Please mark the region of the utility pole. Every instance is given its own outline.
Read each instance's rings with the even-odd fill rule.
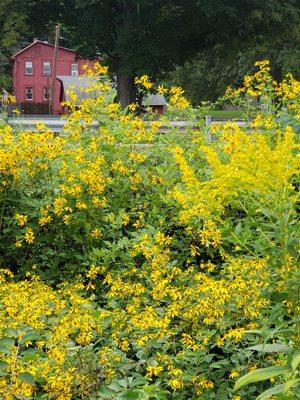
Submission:
[[[51,98],[51,105],[50,110],[51,108],[51,114],[53,114],[54,108],[55,90],[55,86],[57,70],[57,60],[58,48],[60,33],[60,24],[57,24],[55,30],[55,38],[54,53],[53,72],[53,77],[52,86],[50,94]]]

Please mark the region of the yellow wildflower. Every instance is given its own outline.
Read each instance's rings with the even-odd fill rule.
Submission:
[[[25,233],[24,236],[25,241],[29,244],[32,244],[34,242],[35,238],[33,230],[31,228],[27,228]]]
[[[28,217],[27,215],[17,214],[15,215],[15,219],[16,219],[19,226],[21,227],[25,225],[26,225],[27,221],[28,221]]]

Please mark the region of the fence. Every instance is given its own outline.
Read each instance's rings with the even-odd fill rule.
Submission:
[[[5,112],[10,116],[11,116],[15,115],[19,113],[27,115],[50,115],[50,103],[48,102],[22,102],[10,103],[2,102],[4,103],[0,103],[0,105]]]

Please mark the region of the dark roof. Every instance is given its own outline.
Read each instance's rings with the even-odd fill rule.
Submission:
[[[49,43],[45,41],[35,40],[35,41],[31,43],[24,48],[20,50],[11,57],[13,59],[18,55],[23,52],[37,44],[37,43],[49,46],[54,47],[54,45]],[[75,53],[77,52],[74,50],[59,46],[58,47],[58,48],[64,50],[69,51]]]

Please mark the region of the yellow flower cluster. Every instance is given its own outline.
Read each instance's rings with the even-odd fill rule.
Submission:
[[[201,240],[203,245],[207,245],[206,237],[215,237],[215,247],[221,242],[216,223],[222,217],[222,213],[232,200],[243,193],[247,193],[249,200],[255,202],[259,197],[261,204],[277,201],[278,196],[281,196],[285,189],[292,189],[290,182],[292,176],[299,173],[299,159],[293,155],[298,147],[295,134],[291,128],[287,127],[285,132],[279,134],[275,145],[265,136],[258,134],[249,135],[243,132],[239,126],[230,124],[230,131],[225,124],[220,148],[228,155],[228,159],[223,159],[219,151],[211,146],[202,146],[201,149],[206,156],[211,169],[211,178],[203,183],[195,175],[193,168],[189,166],[183,155],[183,150],[179,148],[172,149],[174,157],[180,168],[184,187],[178,187],[172,191],[172,195],[181,206],[180,222],[193,228],[193,220],[201,218],[212,227],[201,233]]]
[[[177,322],[179,317],[181,322],[182,336],[181,345],[183,350],[188,348],[194,351],[205,348],[209,342],[208,338],[199,334],[204,326],[215,326],[221,328],[223,321],[231,315],[233,321],[243,318],[247,320],[256,320],[260,314],[260,310],[267,305],[267,300],[261,296],[262,289],[267,289],[266,283],[269,275],[266,260],[249,260],[241,258],[228,258],[223,267],[219,278],[210,277],[195,265],[183,270],[175,266],[170,267],[170,252],[169,247],[172,243],[172,238],[165,236],[161,231],[153,236],[145,233],[134,246],[132,252],[134,258],[144,257],[145,263],[142,269],[134,267],[114,276],[111,272],[104,278],[109,287],[108,295],[111,300],[121,302],[122,308],[110,312],[113,319],[111,327],[114,337],[121,341],[125,339],[133,346],[144,347],[148,348],[157,341],[162,340],[172,346],[174,333],[178,331]],[[177,377],[184,372],[176,368],[167,360],[165,367],[170,379],[167,383],[174,389],[180,389],[185,384]],[[221,342],[230,341],[237,343],[243,338],[244,327],[229,329],[225,331]],[[147,376],[151,378],[162,373],[164,367],[159,364],[147,367]],[[209,383],[206,388],[213,387],[213,383]],[[178,363],[182,355],[178,352]],[[233,310],[231,304],[235,305]]]
[[[72,112],[60,137],[56,136],[40,123],[34,132],[15,131],[10,127],[0,128],[0,198],[3,216],[0,220],[4,240],[0,237],[1,265],[12,265],[18,272],[18,281],[7,268],[0,272],[0,397],[6,400],[38,396],[62,400],[92,398],[92,393],[101,383],[107,384],[137,370],[150,388],[162,386],[175,398],[212,398],[218,396],[219,384],[215,366],[223,356],[249,345],[249,330],[260,329],[263,312],[273,306],[271,293],[288,291],[289,279],[297,270],[297,260],[285,251],[295,245],[289,242],[288,233],[296,225],[288,224],[299,200],[296,181],[300,167],[296,134],[291,126],[283,128],[273,113],[260,112],[246,130],[233,123],[212,127],[218,135],[218,143],[206,144],[201,131],[193,134],[194,142],[182,136],[157,135],[160,122],[146,122],[142,117],[121,110],[105,77],[106,69],[100,65],[89,75],[98,79],[95,84],[99,95],[79,102],[74,92],[67,105]],[[260,62],[256,78],[246,77],[243,94],[261,96],[265,89],[260,82],[269,80],[269,64]],[[278,96],[290,106],[297,103],[297,82],[290,78],[283,82]],[[158,91],[170,95],[170,106],[181,109],[188,107],[181,88],[159,86]],[[248,368],[227,360],[224,375],[230,384]],[[282,306],[290,317],[299,310],[299,301],[286,298]],[[141,77],[138,83],[147,89],[153,86],[148,77]],[[56,290],[43,283],[36,274],[52,279]],[[99,120],[99,126],[91,131],[89,125]],[[60,282],[73,279],[72,285]]]
[[[44,132],[20,132],[18,135],[13,133],[12,127],[6,126],[0,129],[0,170],[1,174],[7,177],[13,177],[16,181],[20,180],[22,175],[27,174],[29,178],[33,178],[38,174],[45,172],[49,168],[56,158],[62,154],[65,140],[59,137],[55,137],[53,133],[47,130]],[[0,193],[7,185],[7,180],[3,179],[0,183]]]
[[[135,84],[143,87],[148,90],[152,88],[153,87],[153,83],[150,80],[148,76],[149,75],[143,75],[139,78],[135,78]]]
[[[170,105],[180,110],[185,109],[187,109],[190,105],[189,101],[186,98],[183,94],[184,94],[184,90],[180,87],[174,86],[170,88],[169,92],[171,96],[170,97]]]
[[[275,120],[276,110],[286,108],[298,119],[300,118],[300,82],[295,79],[289,72],[281,82],[276,82],[272,77],[270,71],[270,64],[268,60],[264,60],[254,63],[259,70],[252,75],[248,75],[244,77],[243,86],[236,89],[228,87],[224,98],[231,101],[235,104],[243,108],[255,109],[254,103],[263,109],[263,113],[259,113],[254,120],[254,127],[265,126],[266,130],[276,127]],[[246,101],[247,95],[250,99],[250,103]],[[252,98],[256,98],[255,102]]]
[[[157,85],[157,93],[164,95],[169,94],[169,102],[171,109],[177,110],[184,110],[190,108],[190,103],[184,95],[184,91],[181,87],[177,86],[173,86],[169,89],[162,85]],[[135,84],[144,88],[149,91],[154,86],[147,75],[143,75],[143,76],[139,78],[135,78]],[[137,105],[134,103],[128,106],[129,110],[133,112],[137,110]]]
[[[98,77],[102,75],[107,75],[108,71],[108,67],[103,65],[98,61],[94,64],[93,68],[91,68],[87,65],[84,65],[83,68],[84,72],[85,70],[85,74],[83,75],[90,77]]]
[[[41,282],[37,277],[19,282],[10,281],[12,275],[6,270],[1,272],[0,297],[1,307],[0,321],[1,343],[0,360],[3,367],[0,382],[0,397],[6,400],[22,397],[32,397],[42,388],[49,397],[61,400],[72,399],[78,388],[82,378],[88,379],[88,375],[79,368],[74,367],[74,361],[79,355],[80,347],[75,347],[75,343],[85,346],[90,343],[97,326],[91,302],[82,298],[78,293],[77,287],[70,288],[66,286],[56,291]]]

